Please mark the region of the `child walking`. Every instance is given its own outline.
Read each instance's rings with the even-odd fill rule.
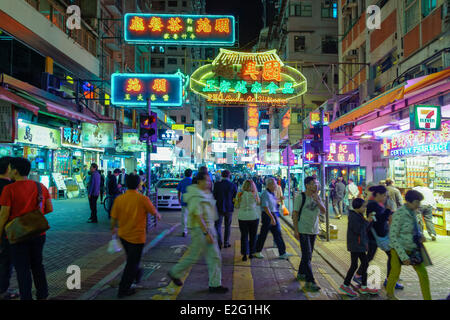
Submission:
[[[367,221],[364,216],[366,211],[367,205],[363,199],[355,198],[352,202],[353,210],[349,211],[347,235],[347,248],[351,255],[351,265],[348,271],[344,283],[339,287],[340,291],[349,296],[354,297],[358,295],[350,286],[351,280],[358,267],[358,258],[361,264],[360,269],[362,278],[361,285],[358,289],[359,293],[364,294],[377,294],[378,290],[367,288],[367,276],[368,260],[367,256],[368,244],[368,229],[369,225],[372,220],[371,216]]]

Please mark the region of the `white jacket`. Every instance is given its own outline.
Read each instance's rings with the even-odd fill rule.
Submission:
[[[259,206],[256,201],[255,197],[252,192],[244,191],[243,190],[242,195],[240,201],[238,212],[238,219],[240,220],[247,221],[256,220],[260,218],[260,210]]]

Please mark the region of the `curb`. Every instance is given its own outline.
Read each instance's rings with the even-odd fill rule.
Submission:
[[[103,291],[105,286],[111,281],[117,277],[123,270],[127,262],[124,262],[117,268],[108,275],[98,282],[98,283],[77,299],[78,300],[93,300]],[[166,229],[163,231],[144,247],[142,255],[146,254],[150,249],[154,247],[163,239],[170,234],[181,224],[177,223],[169,229]]]

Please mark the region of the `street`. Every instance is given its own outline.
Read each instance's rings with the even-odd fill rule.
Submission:
[[[209,294],[208,289],[207,266],[202,258],[188,272],[183,279],[184,285],[178,288],[168,279],[167,272],[186,252],[191,239],[182,237],[179,223],[180,211],[161,211],[162,218],[157,227],[150,232],[142,260],[143,276],[137,294],[124,299],[139,300],[310,300],[330,300],[351,299],[337,292],[349,265],[349,254],[345,249],[345,232],[339,229],[339,239],[330,242],[318,241],[313,256],[312,267],[317,281],[322,290],[318,293],[302,291],[305,282],[294,280],[301,256],[298,242],[293,235],[288,216],[282,222],[282,233],[288,252],[293,255],[287,260],[278,260],[278,251],[273,246],[272,235],[268,236],[263,252],[265,259],[254,259],[243,262],[240,252],[240,234],[236,217],[232,221],[231,248],[222,249],[222,283],[231,290],[225,294]],[[103,208],[99,206],[99,224],[86,224],[89,213],[87,199],[66,200],[54,201],[55,211],[47,216],[51,227],[47,234],[47,240],[44,251],[44,263],[49,284],[50,300],[73,299],[89,299],[104,300],[117,299],[117,288],[124,265],[124,253],[107,254],[107,246],[110,239],[109,223]],[[426,243],[435,266],[428,268],[433,299],[444,299],[450,291],[449,281],[441,281],[449,275],[450,258],[444,253],[450,243],[446,238],[440,237],[437,242]],[[403,267],[402,274],[405,290],[397,292],[400,299],[421,299],[417,276],[412,269]],[[66,282],[69,276],[66,272],[69,265],[78,265],[81,271],[81,289],[68,290]],[[374,262],[384,272],[386,260],[384,254],[378,253]],[[383,289],[379,296],[355,298],[353,299],[385,299],[385,293]],[[339,224],[339,228],[345,228],[345,222],[332,219],[333,224]],[[18,288],[14,273],[12,288]]]

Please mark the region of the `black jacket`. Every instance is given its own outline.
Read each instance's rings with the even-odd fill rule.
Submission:
[[[120,194],[120,191],[118,187],[117,178],[115,175],[109,175],[107,179],[107,193],[110,195],[116,195]]]
[[[391,210],[387,209],[383,206],[382,206],[377,202],[373,200],[369,200],[366,213],[368,218],[371,213],[376,212],[375,216],[376,220],[370,224],[370,227],[373,227],[379,237],[386,237],[389,232],[389,218],[393,212]],[[372,232],[369,232],[369,240],[376,241],[372,234]]]
[[[236,185],[227,179],[223,179],[223,180],[214,184],[214,189],[213,193],[216,200],[216,205],[219,212],[225,213],[229,213],[234,211],[234,205],[233,200],[237,194],[237,189]]]
[[[350,209],[348,218],[347,241],[347,250],[351,252],[366,252],[368,249],[368,232],[369,222],[360,214]]]

